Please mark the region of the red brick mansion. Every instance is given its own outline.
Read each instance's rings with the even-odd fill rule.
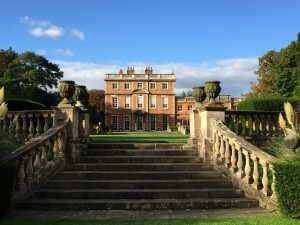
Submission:
[[[158,131],[167,130],[168,125],[172,126],[180,123],[183,125],[189,126],[189,115],[188,111],[193,109],[195,107],[196,103],[193,97],[179,98],[175,98],[175,83],[176,81],[174,73],[166,74],[153,74],[153,71],[151,67],[146,67],[144,74],[136,74],[134,68],[129,67],[125,74],[121,68],[118,74],[105,74],[105,125],[111,127],[112,131]],[[231,101],[229,95],[226,106],[231,108]]]

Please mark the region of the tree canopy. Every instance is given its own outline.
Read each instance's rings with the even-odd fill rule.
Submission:
[[[97,123],[101,121],[103,122],[104,121],[105,111],[105,91],[96,89],[92,89],[88,91],[89,97],[89,105],[90,103],[92,113],[91,114],[91,123]]]
[[[246,97],[259,96],[274,96],[272,95],[289,97],[294,96],[300,96],[300,32],[296,41],[292,41],[287,47],[282,49],[278,52],[272,50],[267,52],[266,54],[259,58],[259,68],[255,73],[257,76],[257,82],[251,84],[251,92],[245,95]]]

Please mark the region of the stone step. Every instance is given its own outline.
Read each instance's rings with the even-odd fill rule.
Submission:
[[[231,188],[212,188],[208,189],[137,189],[139,190],[133,189],[75,189],[42,189],[38,191],[34,192],[34,198],[62,199],[176,199],[211,198],[245,198],[244,191],[238,190]]]
[[[214,166],[210,166],[204,165],[200,163],[168,163],[170,164],[164,163],[149,163],[145,164],[139,163],[135,163],[127,164],[121,163],[105,164],[89,163],[87,164],[79,163],[77,164],[66,164],[64,168],[65,171],[171,171],[203,171],[212,170]]]
[[[197,150],[172,150],[168,149],[164,150],[143,150],[123,149],[108,149],[110,150],[104,149],[88,149],[84,151],[84,155],[95,156],[193,156],[198,157],[198,153]]]
[[[81,156],[79,162],[82,163],[191,163],[202,162],[202,160],[195,156],[83,156],[82,158]]]
[[[222,209],[231,208],[241,208],[258,207],[258,201],[250,199],[244,198],[197,198],[193,199],[148,199],[150,200],[142,199],[121,199],[117,200],[105,199],[29,199],[24,201],[17,205],[17,209],[28,210],[32,209],[37,210],[107,210],[150,210],[173,209],[211,209],[224,208]]]
[[[183,179],[221,179],[223,175],[219,172],[213,171],[65,171],[58,173],[55,177],[55,179],[99,179],[97,180],[106,179],[122,179],[136,180],[157,179],[155,180],[162,179],[167,180],[178,179],[176,180]]]
[[[196,188],[232,188],[232,182],[228,180],[222,179],[193,179],[171,180],[65,180],[67,179],[60,180],[56,179],[52,180],[46,182],[44,186],[45,188],[54,189],[176,189],[181,188],[185,189]]]
[[[90,149],[129,149],[150,150],[172,149],[183,149],[183,144],[173,143],[90,143],[88,147]]]

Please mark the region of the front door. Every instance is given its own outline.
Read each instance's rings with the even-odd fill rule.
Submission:
[[[143,117],[141,116],[137,116],[137,129],[138,131],[142,131],[143,129]]]

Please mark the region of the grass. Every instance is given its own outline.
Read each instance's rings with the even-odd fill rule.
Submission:
[[[187,143],[187,139],[189,138],[189,134],[185,135],[178,133],[172,133],[149,132],[145,133],[118,133],[106,134],[94,135],[90,135],[91,138],[93,143],[180,143],[182,144]]]
[[[16,220],[3,220],[0,224],[3,225],[205,225],[259,225],[296,225],[300,225],[300,220],[290,219],[280,216],[273,216],[240,217],[238,218],[223,218],[191,219],[162,219],[140,220],[99,220],[95,221],[83,220]]]

